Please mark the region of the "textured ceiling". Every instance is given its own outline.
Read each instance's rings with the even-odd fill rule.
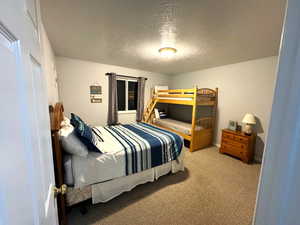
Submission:
[[[264,57],[278,55],[285,5],[285,0],[167,0],[51,0],[41,0],[41,4],[43,21],[51,43],[56,55],[104,63],[169,74],[175,74]],[[167,45],[173,45],[178,51],[175,57],[168,59],[163,58],[158,54],[158,49]]]

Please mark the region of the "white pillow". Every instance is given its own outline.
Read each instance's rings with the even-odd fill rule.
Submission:
[[[87,157],[88,153],[88,149],[87,148],[78,138],[75,133],[74,128],[71,124],[63,126],[59,131],[59,134],[62,146],[64,150],[70,154],[77,155],[83,157]]]
[[[70,119],[64,116],[64,118],[62,122],[61,123],[61,127],[66,126],[71,124],[70,121]]]
[[[156,107],[154,110],[155,113],[155,117],[156,119],[160,119],[160,115],[158,109]]]

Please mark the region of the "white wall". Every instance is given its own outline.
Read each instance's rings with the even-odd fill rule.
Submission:
[[[198,85],[198,87],[219,88],[218,120],[217,123],[217,133],[215,139],[215,144],[220,144],[221,133],[221,129],[226,128],[229,120],[237,121],[240,123],[245,113],[250,112],[256,115],[258,119],[258,123],[256,127],[258,134],[256,146],[255,159],[261,161],[265,140],[265,134],[268,126],[274,89],[275,79],[276,73],[277,57],[269,57],[267,58],[259,59],[240,63],[222,66],[199,71],[192,72],[178,75],[173,77],[171,83],[171,88],[191,88],[195,85]]]
[[[43,63],[43,73],[46,77],[47,86],[47,90],[48,104],[52,104],[53,105],[59,101],[58,87],[57,82],[57,75],[55,63],[55,58],[51,45],[47,36],[47,34],[43,25],[42,24],[41,33],[41,43],[43,55],[42,63]]]
[[[172,76],[122,67],[85,61],[63,57],[56,57],[56,63],[58,74],[60,99],[64,104],[67,116],[72,112],[76,113],[89,123],[93,125],[105,125],[107,118],[108,96],[108,80],[104,73],[109,72],[116,72],[116,73],[148,77],[146,85],[146,102],[148,102],[151,88],[155,85],[168,85],[173,88],[190,88],[197,84],[200,87],[219,88],[219,99],[217,125],[217,133],[215,139],[215,144],[220,144],[221,129],[226,128],[229,120],[234,120],[240,123],[245,113],[250,112],[256,115],[258,124],[255,126],[258,134],[255,157],[256,161],[261,161],[265,140],[265,135],[269,120],[273,95],[276,71],[277,56],[228,65]],[[89,92],[89,86],[96,83],[102,85],[103,99],[102,103],[90,103]],[[120,122],[126,123],[135,121],[135,114],[120,114],[119,117]]]
[[[56,62],[58,74],[60,98],[64,105],[66,114],[68,117],[71,112],[73,112],[77,114],[88,123],[92,125],[105,125],[107,120],[108,102],[108,79],[105,73],[109,72],[113,72],[127,75],[147,77],[145,92],[145,105],[148,101],[150,96],[150,89],[155,85],[168,85],[170,77],[166,75],[145,71],[116,66],[85,61],[62,57],[57,57]],[[96,83],[100,84],[102,87],[102,103],[90,103],[89,86]],[[134,114],[119,114],[119,122],[126,123],[135,121],[136,115]]]

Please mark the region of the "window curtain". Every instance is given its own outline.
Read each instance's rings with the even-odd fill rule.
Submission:
[[[115,74],[110,74],[109,77],[109,98],[108,109],[108,113],[107,124],[110,125],[114,125],[118,123],[118,114],[117,89],[117,75]]]
[[[145,88],[146,78],[140,77],[138,79],[138,91],[137,108],[136,118],[137,122],[138,122],[142,121],[144,110],[144,98]]]

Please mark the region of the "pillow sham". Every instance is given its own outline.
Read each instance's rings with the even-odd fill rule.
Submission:
[[[59,135],[61,142],[63,148],[67,153],[77,155],[83,157],[87,157],[88,153],[88,149],[79,139],[75,133],[74,128],[71,124],[70,124],[62,127],[59,131]]]
[[[81,118],[73,113],[71,113],[71,124],[73,125],[78,138],[85,144],[88,149],[88,150],[96,152],[101,152],[97,147],[97,141],[99,141],[97,137],[94,133],[92,129],[86,124],[84,122]]]

